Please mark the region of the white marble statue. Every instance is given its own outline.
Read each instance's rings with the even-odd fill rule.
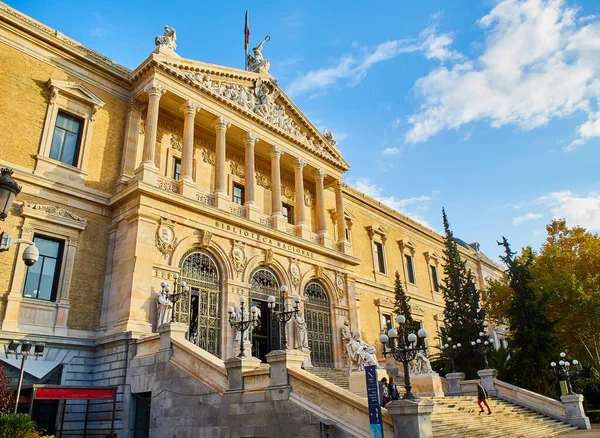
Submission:
[[[429,374],[433,373],[433,371],[429,360],[423,353],[419,352],[415,357],[415,358],[409,365],[409,369],[410,373],[414,375],[421,374]]]
[[[343,352],[346,353],[347,351],[347,344],[351,341],[352,337],[352,333],[349,324],[348,320],[347,320],[343,322],[345,323],[341,329],[341,336],[342,340]]]
[[[257,73],[262,72],[268,72],[270,65],[270,61],[263,58],[262,51],[264,43],[270,41],[270,36],[267,36],[258,46],[252,49],[254,55],[248,53],[247,63],[248,67],[248,71]]]
[[[356,331],[347,345],[348,354],[352,360],[351,371],[354,365],[356,365],[358,371],[363,371],[365,366],[372,365],[379,367],[377,360],[375,356],[376,351],[375,347],[362,341],[360,334],[360,332]]]
[[[294,339],[294,349],[309,349],[308,340],[308,335],[306,321],[302,315],[298,314],[294,319],[296,327]]]
[[[165,31],[163,35],[155,37],[155,46],[163,46],[174,51],[177,47],[176,40],[176,33],[175,29],[165,25],[164,28]]]
[[[161,325],[166,323],[170,323],[171,319],[171,313],[173,305],[169,299],[166,290],[162,289],[159,293],[156,300],[157,310],[157,324],[156,328],[160,327]]]

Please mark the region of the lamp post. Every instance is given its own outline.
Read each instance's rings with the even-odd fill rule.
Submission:
[[[189,292],[189,286],[187,286],[186,282],[182,280],[179,280],[180,278],[179,274],[175,273],[173,276],[174,280],[174,289],[173,293],[170,293],[171,287],[170,283],[161,282],[161,287],[163,292],[165,292],[168,298],[172,302],[171,317],[171,323],[175,322],[175,316],[174,318],[175,310],[175,304],[181,296],[185,293]]]
[[[456,373],[455,363],[455,359],[458,355],[460,353],[459,350],[462,346],[461,343],[454,344],[451,346],[447,343],[440,346],[440,350],[442,351],[442,354],[450,358],[452,366],[452,373]],[[452,338],[448,336],[447,342],[452,342]]]
[[[270,310],[272,319],[276,319],[280,325],[282,334],[282,350],[287,350],[287,346],[286,325],[293,316],[298,315],[299,309],[300,298],[297,294],[293,297],[294,301],[294,306],[292,310],[286,311],[279,311],[275,310],[276,306],[276,301],[274,296],[269,296],[267,302],[268,300],[268,307]],[[283,295],[288,290],[287,286],[283,285],[280,288]]]
[[[17,358],[19,354],[22,355],[21,365],[15,402],[14,413],[17,413],[24,372],[25,362],[28,356],[38,357],[43,355],[45,347],[44,343],[32,344],[31,342],[25,341],[20,342],[12,340],[9,344],[4,346],[5,350],[5,354],[8,359],[8,353],[14,353]],[[33,348],[33,352],[31,352],[32,346]],[[20,353],[18,351],[20,346]]]
[[[566,355],[563,351],[560,354],[561,359],[559,360],[558,365],[554,361],[550,363],[551,366],[559,378],[565,378],[567,387],[568,394],[574,394],[570,380],[570,379],[577,371],[571,368],[571,364],[576,367],[579,363],[575,358],[570,362],[565,359]]]
[[[412,388],[410,380],[409,367],[409,362],[413,360],[419,352],[425,353],[428,350],[424,342],[427,333],[422,327],[417,334],[411,333],[405,337],[405,317],[402,315],[398,315],[396,320],[399,325],[400,336],[398,336],[398,331],[392,327],[387,334],[383,333],[380,337],[380,341],[383,345],[383,353],[385,358],[389,353],[398,361],[403,363],[405,386],[406,392],[402,399],[415,400],[416,398],[412,392]],[[423,344],[419,345],[418,338],[423,340]],[[386,352],[386,343],[390,348]]]
[[[252,306],[250,310],[251,316],[249,319],[245,319],[247,314],[244,310],[244,306],[246,299],[244,296],[240,296],[239,300],[240,304],[240,311],[241,315],[239,320],[237,320],[234,314],[235,310],[232,306],[229,306],[227,310],[229,315],[229,323],[231,327],[240,332],[240,354],[236,357],[241,358],[245,357],[244,348],[244,334],[250,327],[255,325],[258,323],[257,314],[257,310],[258,310],[256,306]]]
[[[486,336],[485,332],[479,332],[479,338],[474,341],[471,341],[471,345],[474,349],[478,353],[483,355],[484,359],[484,368],[489,370],[488,358],[487,360],[487,355],[493,348],[493,342]]]
[[[0,220],[4,221],[7,216],[15,197],[20,193],[21,188],[11,177],[13,170],[3,167],[0,171]],[[4,231],[0,235],[0,252],[8,251],[13,245],[20,243],[25,243],[29,245],[25,250],[23,254],[23,261],[28,266],[35,264],[39,257],[39,251],[32,240],[20,239],[14,239]]]

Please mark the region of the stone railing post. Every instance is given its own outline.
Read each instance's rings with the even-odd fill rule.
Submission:
[[[250,370],[255,370],[260,366],[261,362],[258,358],[252,357],[238,358],[240,357],[233,357],[224,361],[224,364],[227,371],[228,385],[227,392],[243,392],[244,388],[244,383],[243,372]]]
[[[298,350],[274,350],[266,355],[266,359],[270,367],[270,384],[268,388],[271,391],[273,399],[278,399],[280,400],[289,398],[289,394],[291,389],[289,382],[289,377],[287,372],[287,368],[300,369],[305,359],[305,353]]]
[[[565,422],[574,426],[580,429],[590,429],[591,427],[589,418],[585,414],[583,406],[583,395],[579,394],[567,394],[560,397],[566,411],[566,418]]]
[[[465,374],[461,372],[453,372],[455,373],[450,373],[445,376],[447,380],[448,384],[448,391],[445,396],[462,396],[463,393],[461,385],[461,381],[465,380]]]
[[[431,416],[434,406],[434,401],[422,399],[410,400],[401,399],[392,401],[385,406],[393,420],[394,438],[403,438],[407,437],[416,438],[429,438],[433,437],[433,433]]]
[[[490,396],[497,396],[498,392],[494,384],[494,379],[498,376],[498,371],[494,369],[481,369],[477,373],[481,379],[481,384],[486,390]]]

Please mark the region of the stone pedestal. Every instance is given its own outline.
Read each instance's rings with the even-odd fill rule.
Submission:
[[[140,165],[135,171],[135,176],[138,181],[142,181],[155,186],[158,184],[159,171],[157,167],[152,162],[148,162],[144,161]]]
[[[224,191],[215,191],[214,194],[214,203],[215,207],[220,209],[223,210],[229,211],[229,207],[231,203],[227,195]]]
[[[180,194],[187,198],[191,199],[196,200],[197,187],[194,181],[190,178],[183,178],[180,182]]]
[[[446,375],[446,377],[448,384],[448,391],[445,396],[462,396],[463,394],[462,390],[461,383],[465,378],[465,374],[461,372],[456,372],[454,373],[450,373]]]
[[[247,358],[252,357],[252,346],[251,341],[247,340],[245,341],[244,342],[244,358]],[[234,341],[233,346],[233,353],[235,357],[239,356],[240,352],[240,342],[238,341]]]
[[[246,203],[244,206],[246,217],[246,218],[255,222],[260,222],[261,212],[259,207],[254,203]]]
[[[273,227],[274,229],[285,232],[288,226],[290,226],[290,225],[280,212],[271,216]]]
[[[366,398],[367,394],[366,383],[365,370],[359,371],[350,372],[349,377],[349,391],[361,397]],[[377,379],[378,383],[384,376],[389,382],[389,377],[385,369],[377,369]]]
[[[313,366],[311,360],[311,352],[309,348],[302,347],[297,350],[305,354],[305,358],[303,364],[304,369],[308,368],[312,368]]]
[[[270,375],[270,388],[276,387],[289,386],[289,381],[287,371],[288,368],[292,368],[301,369],[303,363],[305,359],[305,355],[303,352],[296,350],[289,350],[285,351],[281,350],[274,350],[266,355],[266,359],[271,368]]]
[[[494,380],[498,376],[498,371],[494,369],[482,369],[477,372],[481,380],[481,384],[486,390],[490,396],[497,396],[498,392],[495,387]]]
[[[560,398],[566,410],[567,417],[565,422],[574,426],[580,429],[591,429],[590,420],[585,414],[583,406],[583,395],[577,394],[568,394],[562,396]]]
[[[312,235],[312,233],[308,226],[305,224],[298,224],[300,225],[296,225],[295,230],[296,236],[297,236],[305,240],[309,240]]]
[[[227,371],[228,385],[228,392],[244,391],[244,381],[243,374],[245,371],[254,370],[261,366],[261,362],[258,358],[252,357],[242,358],[234,357],[224,361],[224,364]]]
[[[410,375],[412,390],[418,397],[443,397],[444,394],[440,377],[438,373],[432,372],[434,373]]]
[[[429,438],[433,437],[431,415],[433,411],[434,403],[429,400],[422,400],[418,399],[413,401],[401,399],[392,401],[386,405],[386,409],[393,420],[394,434],[394,438],[404,438],[408,437],[415,438]]]
[[[186,324],[174,322],[175,323],[165,323],[159,326],[157,330],[160,335],[160,350],[167,350],[171,348],[171,339],[176,339],[181,341],[185,341],[185,335],[189,327]]]

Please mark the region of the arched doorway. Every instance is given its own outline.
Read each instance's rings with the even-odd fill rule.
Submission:
[[[221,323],[222,289],[222,278],[217,264],[213,256],[205,250],[199,249],[192,249],[182,257],[181,270],[181,279],[185,281],[189,287],[189,292],[181,297],[175,305],[175,317],[176,321],[188,324],[189,328],[188,337],[189,341],[212,354],[221,357]]]
[[[316,281],[310,281],[305,288],[306,305],[305,303],[305,318],[307,326],[308,341],[311,352],[311,361],[313,366],[333,368],[334,364],[332,327],[329,296],[320,282]]]
[[[252,355],[264,361],[267,353],[280,348],[280,332],[278,322],[272,320],[270,311],[267,305],[267,300],[269,296],[274,296],[277,304],[276,310],[280,309],[283,302],[283,298],[280,291],[280,281],[274,272],[269,267],[260,267],[255,270],[251,276],[251,287],[250,291],[251,305],[256,306],[259,310],[259,323],[253,330],[251,334],[252,338]]]

